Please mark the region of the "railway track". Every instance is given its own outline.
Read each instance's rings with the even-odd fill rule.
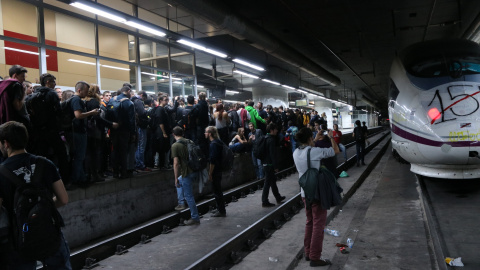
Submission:
[[[274,231],[278,229],[294,215],[299,212],[303,205],[299,193],[268,214],[260,219],[251,226],[227,241],[191,265],[187,269],[226,269],[238,262],[271,235]],[[165,233],[190,217],[190,213],[187,209],[180,212],[176,212],[154,221],[131,229],[125,232],[102,241],[90,245],[71,254],[71,261],[73,269],[92,268],[101,260],[122,252],[138,243],[147,241],[152,237]],[[232,203],[262,188],[263,180],[257,180],[243,185],[224,193],[225,198],[227,203]],[[205,214],[215,208],[215,199],[208,199],[196,205],[200,213]],[[296,172],[296,168],[293,166],[277,173],[278,180],[280,180]],[[390,134],[387,132],[365,149],[367,153]],[[352,156],[346,163],[342,163],[338,167],[343,170],[355,164],[355,156]],[[344,204],[355,191],[362,181],[358,181],[357,186],[345,194]],[[368,136],[372,137],[380,133],[381,131]],[[368,169],[364,173],[366,177],[369,173]],[[347,144],[347,148],[355,144]]]

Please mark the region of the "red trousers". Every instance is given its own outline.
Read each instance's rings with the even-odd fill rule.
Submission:
[[[307,256],[312,260],[320,260],[323,248],[324,230],[326,224],[327,214],[327,210],[322,210],[320,204],[313,203],[311,209],[305,209],[307,219],[306,221],[304,243],[305,256]],[[302,198],[304,202],[305,204],[305,198]]]

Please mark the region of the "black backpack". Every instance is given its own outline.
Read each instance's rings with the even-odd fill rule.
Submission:
[[[183,108],[182,113],[180,120],[176,123],[185,130],[191,129],[190,128],[193,123],[193,112],[194,108]]]
[[[109,103],[107,104],[106,109],[105,118],[110,121],[115,122],[122,122],[120,118],[120,111],[122,104],[123,101],[128,100],[128,98],[123,98],[119,100],[115,97],[110,99]]]
[[[206,168],[207,166],[207,160],[203,152],[198,145],[196,145],[193,141],[185,139],[186,140],[182,140],[176,141],[186,146],[188,151],[188,162],[187,164],[189,168],[196,172],[196,171],[200,171]]]
[[[69,98],[69,99],[60,103],[60,109],[61,111],[58,120],[59,125],[61,130],[66,131],[72,131],[73,125],[74,114],[72,110],[71,104],[72,98]]]
[[[226,171],[231,169],[233,165],[234,157],[233,151],[224,143],[223,142],[219,143],[217,142],[213,142],[215,143],[220,147],[222,152],[221,161],[222,171]]]
[[[361,142],[365,140],[365,137],[364,132],[361,127],[356,127],[354,130],[355,137],[355,141],[357,142]]]
[[[266,137],[263,135],[255,139],[255,141],[253,145],[253,153],[254,157],[262,161],[263,161],[266,156]]]
[[[64,225],[61,217],[55,206],[51,192],[45,188],[40,188],[35,183],[40,182],[43,174],[43,170],[46,164],[47,160],[41,157],[37,157],[36,160],[34,173],[31,179],[32,183],[26,183],[12,172],[2,165],[0,165],[0,173],[16,187],[14,198],[14,216],[11,221],[14,245],[17,252],[24,258],[28,260],[43,260],[48,257],[54,255],[59,249],[61,242],[61,232],[60,228]]]
[[[27,111],[29,113],[32,125],[35,127],[45,127],[51,119],[49,116],[48,112],[53,109],[52,104],[48,104],[48,101],[46,97],[48,92],[46,91],[38,91],[28,96],[25,100]]]
[[[231,121],[230,126],[231,130],[235,132],[237,132],[240,127],[240,120],[237,111],[233,110],[228,113],[228,114]]]

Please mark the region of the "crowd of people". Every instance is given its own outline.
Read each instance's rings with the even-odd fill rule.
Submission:
[[[186,221],[186,225],[195,225],[201,223],[193,195],[192,183],[199,174],[187,166],[189,155],[188,145],[190,141],[199,147],[209,161],[207,169],[208,179],[212,184],[217,207],[214,217],[226,217],[225,204],[221,187],[223,146],[227,146],[235,153],[250,153],[257,179],[265,179],[262,200],[262,207],[276,206],[268,200],[270,188],[278,204],[285,199],[278,190],[275,173],[280,169],[275,150],[277,146],[291,147],[292,153],[308,144],[319,148],[318,157],[327,168],[336,174],[337,162],[334,153],[342,152],[346,161],[347,156],[338,125],[334,125],[332,130],[328,130],[325,113],[272,106],[250,100],[235,104],[224,103],[221,99],[207,100],[206,94],[202,92],[196,97],[189,95],[185,97],[170,97],[166,94],[150,95],[143,91],[134,91],[129,83],[124,83],[116,92],[102,91],[98,85],[82,81],[77,82],[73,90],[63,90],[56,87],[56,77],[50,73],[41,74],[38,87],[25,80],[28,72],[23,66],[15,65],[9,69],[9,76],[0,82],[0,142],[5,166],[27,183],[34,173],[37,156],[47,157],[48,179],[44,179],[41,185],[55,195],[57,207],[68,203],[67,190],[87,187],[96,182],[102,182],[110,175],[118,179],[131,177],[136,173],[150,171],[154,168],[174,171],[178,200],[178,205],[174,210],[182,210],[189,206],[192,218]],[[14,186],[0,177],[0,197],[8,211],[12,216]],[[262,145],[268,154],[263,158],[256,157],[254,149],[259,146],[261,138],[266,141]],[[68,256],[63,237],[58,251],[63,257]],[[55,261],[50,257],[42,262],[53,267],[61,260]],[[30,261],[14,261],[19,257],[12,256],[14,263],[32,265]],[[354,134],[365,134],[364,130],[355,128]],[[318,251],[312,248],[312,258],[317,257]],[[364,152],[364,144],[357,147],[357,151]],[[361,154],[357,165],[364,162]],[[327,211],[316,214],[324,216]],[[58,172],[51,169],[57,166]]]

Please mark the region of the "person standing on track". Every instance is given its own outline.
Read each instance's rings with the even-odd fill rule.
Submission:
[[[272,190],[272,192],[276,199],[277,204],[282,204],[281,203],[286,197],[280,195],[276,182],[277,180],[275,173],[279,171],[278,156],[276,152],[278,127],[274,123],[270,123],[266,128],[267,134],[265,137],[265,144],[266,144],[264,149],[265,153],[265,157],[262,161],[263,168],[265,173],[265,179],[263,188],[262,199],[262,207],[270,207],[276,206],[268,201],[270,187]]]
[[[189,156],[186,141],[184,143],[180,142],[185,140],[183,137],[184,133],[181,127],[178,126],[173,128],[173,135],[176,142],[172,146],[171,150],[171,154],[173,159],[174,167],[173,165],[175,180],[175,187],[182,187],[184,196],[187,203],[190,209],[191,215],[191,219],[185,221],[185,225],[196,225],[200,224],[200,219],[198,211],[193,193],[193,184],[197,179],[197,173],[191,170],[188,165],[188,158]]]
[[[212,217],[226,217],[225,203],[221,185],[222,175],[222,143],[219,139],[218,131],[215,127],[210,126],[205,129],[205,137],[210,141],[209,152],[209,175],[208,179],[213,185],[213,191],[217,206],[218,211],[213,214]]]
[[[305,259],[310,262],[310,266],[314,267],[319,266],[323,266],[331,264],[330,260],[322,259],[321,257],[323,249],[324,229],[326,224],[327,214],[327,209],[323,209],[321,203],[314,201],[309,209],[307,207],[307,203],[305,203],[305,194],[303,189],[301,189],[301,196],[305,204],[305,208],[307,219],[306,223],[304,241]],[[333,147],[323,148],[314,147],[314,144],[311,130],[307,128],[302,128],[296,135],[296,139],[300,145],[293,154],[294,161],[299,174],[299,179],[308,170],[309,164],[307,163],[309,150],[310,148],[310,167],[313,168],[319,169],[321,164],[322,159],[335,156],[336,153],[339,153],[338,147],[333,139],[332,131],[329,131],[328,135]]]

